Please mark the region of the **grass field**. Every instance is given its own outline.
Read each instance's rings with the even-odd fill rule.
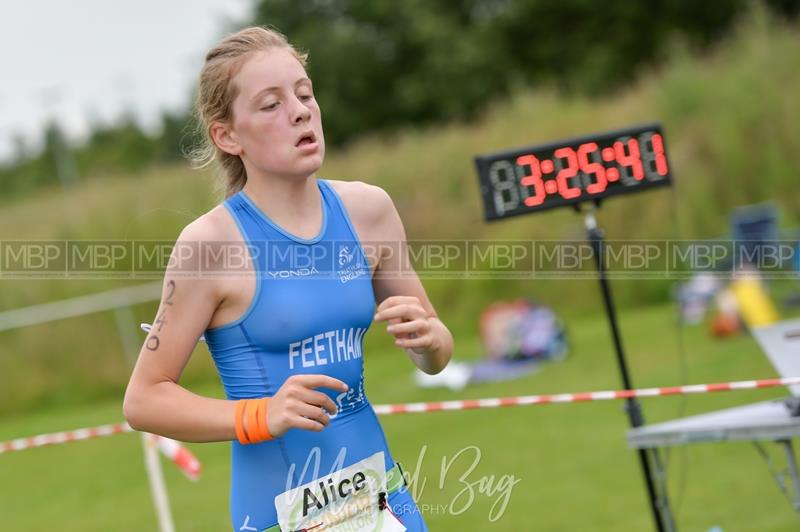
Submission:
[[[415,492],[432,530],[573,530],[590,531],[651,530],[651,520],[636,456],[625,444],[626,419],[620,402],[595,403],[409,415],[381,418],[393,452],[412,473],[420,466]],[[57,529],[63,531],[156,530],[156,524],[143,465],[140,438],[130,434],[0,455],[0,530]],[[668,457],[669,487],[679,530],[707,530],[716,524],[726,531],[796,531],[799,521],[750,443],[724,443],[674,448]],[[444,390],[419,390],[410,381],[410,364],[402,353],[384,346],[381,331],[371,330],[367,341],[367,390],[372,403],[398,402],[619,388],[619,381],[605,319],[601,315],[572,319],[568,326],[573,351],[567,360],[543,367],[540,372],[510,383],[479,385],[458,394]],[[635,385],[639,387],[730,380],[770,377],[775,373],[751,338],[745,335],[722,341],[712,340],[703,326],[685,330],[686,364],[681,363],[672,307],[655,306],[622,313],[621,322]],[[169,462],[164,464],[174,516],[179,532],[228,530],[228,444],[189,444],[203,464],[203,476],[196,484],[187,481]],[[107,400],[88,406],[44,409],[5,419],[0,428],[0,440],[45,432],[119,421],[121,416],[120,400]],[[786,391],[776,389],[685,397],[645,399],[642,406],[650,422],[778,397]],[[517,480],[502,514],[502,490],[489,495],[476,487],[471,505],[464,484],[494,477],[495,490],[510,474]],[[470,359],[480,351],[477,337],[457,331],[457,358]],[[200,346],[191,364],[207,364],[208,353]],[[194,387],[197,392],[220,396],[219,386]],[[784,466],[777,446],[769,445],[778,467]],[[453,461],[449,471],[442,476],[442,460]],[[475,469],[470,471],[477,454],[473,447],[481,453]],[[489,522],[490,512],[500,517]]]
[[[800,226],[800,196],[797,192],[797,155],[800,151],[800,99],[796,96],[800,81],[800,28],[770,18],[764,10],[757,9],[728,38],[702,57],[678,45],[659,67],[643,72],[631,85],[597,98],[566,94],[546,87],[520,89],[510,99],[492,103],[476,122],[447,124],[416,130],[412,128],[385,136],[371,135],[327,155],[321,175],[329,179],[362,180],[382,186],[390,193],[402,217],[410,240],[451,239],[513,240],[584,239],[582,220],[569,209],[511,219],[497,224],[484,224],[472,156],[476,154],[658,120],[664,124],[675,183],[672,188],[607,201],[597,216],[609,240],[715,238],[729,232],[728,216],[736,206],[770,200],[780,207],[784,230]],[[66,192],[57,187],[12,202],[0,194],[0,243],[10,240],[161,240],[170,246],[185,225],[217,204],[210,173],[191,170],[186,163],[155,167],[137,175],[93,175]],[[125,358],[111,352],[119,349],[118,333],[112,312],[38,326],[0,332],[0,415],[112,397],[128,379]],[[452,322],[470,324],[462,330],[473,330],[475,316],[494,300],[525,295],[555,307],[561,316],[586,315],[602,310],[597,301],[584,301],[583,291],[596,289],[593,282],[529,282],[522,280],[471,281],[467,291],[459,279],[432,281],[424,280],[434,305]],[[117,288],[132,281],[119,279],[37,278],[22,281],[6,276],[0,265],[1,311]],[[615,295],[620,307],[655,304],[669,300],[670,279],[650,279],[616,285]],[[203,371],[186,373],[192,381],[208,381],[213,374],[203,365]],[[153,320],[153,304],[134,309],[143,322]]]
[[[661,65],[615,93],[596,98],[563,94],[551,88],[521,89],[508,100],[492,104],[475,123],[457,123],[366,138],[328,155],[321,176],[332,179],[363,180],[384,187],[394,199],[411,240],[444,239],[583,239],[581,219],[567,209],[492,225],[483,223],[472,158],[476,154],[657,120],[665,126],[675,187],[605,204],[598,217],[610,240],[712,238],[725,234],[733,207],[768,200],[780,207],[783,229],[800,225],[797,170],[800,70],[800,28],[778,22],[757,8],[733,35],[702,58],[678,44]],[[412,472],[420,467],[415,492],[432,530],[652,531],[650,514],[636,455],[625,443],[627,420],[619,401],[386,417],[382,420],[394,455]],[[456,359],[478,357],[477,316],[487,303],[524,295],[550,305],[566,320],[573,349],[569,358],[515,382],[471,387],[461,393],[417,389],[410,378],[411,364],[376,327],[366,337],[367,391],[373,404],[619,388],[620,382],[595,281],[423,280],[432,301],[456,337]],[[112,311],[0,333],[0,440],[120,421],[122,391],[130,373]],[[157,529],[138,436],[126,435],[0,455],[0,532],[56,528],[61,531],[147,531]],[[153,168],[134,176],[88,176],[68,192],[55,187],[13,202],[0,197],[0,240],[162,240],[171,244],[184,226],[220,201],[212,194],[211,175],[180,165]],[[775,372],[749,336],[713,341],[704,327],[685,330],[686,358],[680,357],[673,308],[668,302],[673,279],[614,282],[634,384],[640,387],[771,377]],[[731,443],[675,447],[668,456],[669,487],[679,530],[706,531],[716,524],[726,531],[797,531],[798,519],[751,444]],[[228,531],[228,444],[190,444],[204,466],[203,478],[194,485],[167,463],[165,469],[178,531]],[[54,278],[21,280],[0,275],[1,311],[93,293],[130,283],[112,278],[88,280]],[[643,400],[647,421],[654,422],[785,395],[784,389]],[[482,457],[466,481],[515,479],[506,510],[495,522],[488,519],[500,494],[477,493],[469,506],[460,476],[470,468],[475,447]],[[201,344],[184,374],[184,385],[200,393],[221,396],[209,355]],[[153,320],[155,302],[131,308],[136,322]],[[777,447],[769,446],[778,469],[785,465]],[[459,456],[443,479],[442,463]],[[795,293],[797,281],[785,283]]]

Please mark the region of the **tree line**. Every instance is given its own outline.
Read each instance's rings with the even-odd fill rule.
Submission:
[[[643,66],[656,65],[676,38],[698,52],[724,37],[752,2],[745,0],[666,0],[598,2],[591,0],[305,0],[256,0],[251,23],[275,27],[287,35],[296,46],[309,52],[309,70],[323,114],[327,144],[338,147],[367,134],[450,120],[471,120],[489,103],[518,88],[549,84],[561,90],[600,95],[628,83]],[[161,132],[148,136],[130,115],[112,125],[96,126],[82,146],[69,146],[55,122],[47,128],[43,149],[33,153],[20,142],[15,159],[0,167],[0,179],[5,184],[3,197],[13,197],[51,183],[69,184],[78,175],[103,175],[135,172],[161,162],[178,160],[197,141],[190,108],[182,113],[163,113]],[[775,14],[795,18],[800,8],[800,0],[763,0]]]

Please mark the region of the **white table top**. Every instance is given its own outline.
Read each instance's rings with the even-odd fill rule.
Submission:
[[[649,448],[684,444],[696,442],[711,442],[735,440],[779,440],[800,436],[800,416],[793,417],[782,399],[726,409],[660,423],[647,425],[627,431],[628,445],[633,448]]]

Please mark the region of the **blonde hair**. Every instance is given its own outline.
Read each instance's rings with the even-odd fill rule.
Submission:
[[[196,168],[204,168],[215,161],[220,170],[225,197],[229,197],[242,189],[247,180],[246,170],[240,157],[226,153],[216,146],[210,134],[211,125],[215,122],[229,122],[232,117],[232,103],[239,91],[232,80],[250,54],[274,48],[282,48],[288,50],[305,68],[307,61],[307,54],[299,51],[289,43],[286,37],[275,29],[255,26],[243,29],[223,39],[207,53],[200,76],[195,108],[196,120],[202,142],[189,155]]]

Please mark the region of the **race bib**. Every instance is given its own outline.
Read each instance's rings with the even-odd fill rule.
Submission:
[[[274,500],[279,524],[282,531],[311,530],[318,532],[404,532],[406,528],[388,509],[379,509],[379,493],[386,493],[386,478],[384,452],[379,452],[357,463],[276,496]]]

